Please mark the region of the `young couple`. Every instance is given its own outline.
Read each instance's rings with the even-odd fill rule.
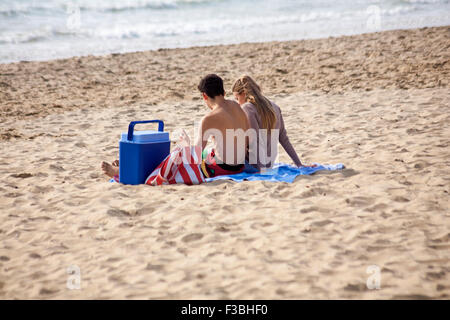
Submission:
[[[264,96],[256,82],[250,76],[244,76],[235,81],[232,90],[236,101],[225,99],[225,93],[222,79],[213,73],[202,78],[198,87],[206,104],[211,111],[204,116],[201,122],[195,145],[201,148],[203,161],[199,165],[199,169],[206,178],[239,173],[253,169],[254,173],[264,168],[270,168],[274,163],[277,153],[278,141],[298,167],[303,166],[288,138],[280,108]],[[102,166],[104,173],[111,177],[119,175],[118,160],[110,164],[103,161]],[[210,152],[205,149],[209,138],[212,138],[213,147]],[[188,144],[190,144],[189,139],[184,138]]]

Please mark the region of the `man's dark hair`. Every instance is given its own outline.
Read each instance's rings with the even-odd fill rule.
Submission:
[[[225,93],[223,85],[223,81],[218,75],[214,74],[209,74],[203,78],[200,82],[198,86],[199,91],[206,94],[209,97],[213,99],[217,96],[223,95],[224,97]]]

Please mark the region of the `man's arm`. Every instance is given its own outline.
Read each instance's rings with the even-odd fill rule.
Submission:
[[[197,146],[201,147],[202,152],[205,148],[207,144],[209,136],[203,137],[203,134],[207,132],[209,128],[209,124],[210,120],[209,120],[208,116],[204,116],[201,121],[200,125],[198,129],[198,133],[197,138],[195,144],[195,146]]]

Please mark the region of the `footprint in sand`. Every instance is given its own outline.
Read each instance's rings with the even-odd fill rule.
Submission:
[[[299,196],[302,198],[306,198],[318,196],[322,196],[326,195],[329,191],[321,188],[312,188],[309,190],[304,192]]]
[[[21,196],[24,194],[19,193],[11,192],[13,193],[8,193],[4,195],[5,197],[12,198],[16,198]]]
[[[130,223],[123,223],[118,226],[120,228],[130,228],[134,227],[134,224]]]
[[[148,263],[146,267],[147,270],[150,270],[160,272],[164,270],[164,266],[163,265],[159,265],[153,264]]]
[[[305,213],[315,212],[319,212],[319,208],[317,207],[310,207],[306,208],[300,209],[300,213],[307,214]]]
[[[91,124],[82,124],[79,126],[81,130],[82,128],[83,130],[88,129],[91,127]]]
[[[235,212],[235,208],[233,206],[229,205],[224,205],[226,206],[222,206],[221,209],[222,210],[228,213],[233,213]]]
[[[51,295],[56,293],[60,291],[55,289],[41,288],[41,290],[39,292],[40,295]]]
[[[51,169],[58,172],[62,172],[66,170],[61,166],[51,164],[49,167]]]
[[[365,210],[369,212],[372,212],[381,211],[388,208],[388,205],[384,203],[378,203],[373,206],[366,209]]]
[[[136,215],[141,215],[139,216],[150,214],[152,213],[157,209],[153,206],[148,206],[150,207],[145,207],[141,208],[136,211]]]
[[[446,278],[446,272],[442,271],[438,272],[427,272],[426,275],[426,279],[432,281],[444,279]]]
[[[81,142],[77,142],[76,144],[75,142],[75,147],[82,148],[86,148],[87,146],[85,143]]]
[[[108,215],[115,217],[130,217],[131,215],[130,213],[124,210],[116,209],[109,209],[107,212]]]
[[[397,202],[406,203],[404,202],[409,202],[410,200],[406,198],[401,196],[398,196],[393,199],[393,200]]]
[[[415,169],[419,169],[420,170],[429,166],[430,165],[429,163],[424,161],[422,161],[415,163],[414,166]]]
[[[286,192],[278,193],[271,193],[269,196],[272,198],[277,199],[281,199],[286,198],[292,193],[289,191],[284,191]]]
[[[231,230],[223,226],[221,226],[217,228],[216,227],[215,231],[222,232],[228,232]]]
[[[33,272],[35,273],[31,274],[30,278],[33,280],[34,280],[44,277],[46,274],[40,271],[36,271],[38,272]]]
[[[51,220],[51,218],[47,216],[39,216],[37,217],[29,217],[28,220],[33,221],[42,221],[40,222]]]
[[[348,198],[345,200],[347,204],[348,204],[353,207],[360,207],[367,206],[372,204],[374,200],[371,198],[358,196],[351,199]]]
[[[195,233],[184,236],[181,240],[184,242],[190,242],[202,239],[203,238],[203,234],[198,233]]]
[[[348,284],[344,289],[345,291],[362,292],[367,290],[367,288],[366,284]]]
[[[431,240],[431,242],[436,243],[441,243],[450,242],[450,233],[447,234],[442,236],[440,236],[436,238]]]
[[[37,186],[33,188],[31,192],[33,193],[40,194],[48,193],[54,189],[52,186]]]
[[[339,172],[345,177],[350,177],[356,175],[360,174],[358,173],[360,172],[353,170],[355,169],[344,169]]]
[[[327,225],[333,223],[333,221],[326,219],[328,220],[325,220],[314,222],[311,224],[311,226],[316,227],[322,227]]]
[[[10,175],[11,177],[16,178],[20,178],[25,179],[33,176],[33,174],[29,173],[22,173],[18,174],[14,174]]]
[[[409,294],[407,295],[396,295],[391,298],[391,299],[396,300],[428,300],[432,299],[428,296],[419,294]]]

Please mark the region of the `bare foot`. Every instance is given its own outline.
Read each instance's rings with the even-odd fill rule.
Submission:
[[[119,175],[119,167],[113,166],[110,164],[106,162],[102,162],[101,166],[104,173],[111,178],[112,178],[116,175]]]
[[[119,167],[119,160],[116,160],[112,162],[112,166],[117,167]]]

